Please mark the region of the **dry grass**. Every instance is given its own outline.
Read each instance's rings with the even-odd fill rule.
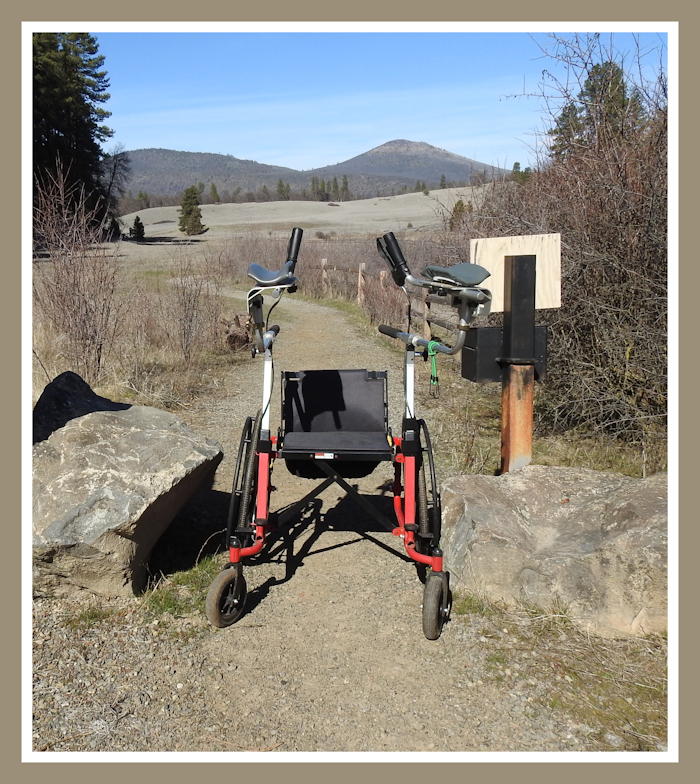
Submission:
[[[660,636],[630,639],[607,639],[589,635],[572,623],[566,607],[558,604],[547,610],[532,605],[508,606],[476,594],[466,593],[455,598],[453,610],[458,615],[469,616],[488,652],[491,678],[498,682],[521,681],[534,688],[534,695],[528,702],[528,710],[561,714],[578,723],[594,750],[658,751],[667,745],[668,678],[667,673],[667,640]]]

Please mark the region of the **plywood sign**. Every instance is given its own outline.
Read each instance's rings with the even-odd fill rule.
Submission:
[[[561,306],[561,234],[542,234],[538,235],[514,236],[470,240],[470,261],[487,269],[491,274],[481,285],[492,292],[491,312],[502,312],[504,305],[504,265],[506,256],[536,255],[536,280],[535,309],[556,308]]]

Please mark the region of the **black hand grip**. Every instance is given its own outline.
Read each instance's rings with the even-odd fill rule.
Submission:
[[[269,328],[268,332],[272,332],[276,335],[278,335],[280,331],[280,329],[279,325],[274,325],[270,327]]]
[[[387,253],[393,264],[392,275],[397,285],[403,286],[406,277],[410,275],[410,270],[393,232],[389,232],[383,236]]]
[[[386,248],[388,253],[396,265],[400,267],[404,271],[406,275],[411,275],[410,270],[393,232],[389,232],[383,236],[386,244]]]
[[[400,287],[404,286],[405,278],[405,274],[394,261],[387,251],[386,245],[381,237],[376,239],[377,248],[381,256],[385,259],[389,266],[394,282]]]
[[[378,331],[383,334],[389,336],[396,339],[401,332],[402,331],[395,328],[385,325],[378,325]]]
[[[297,227],[293,229],[288,245],[287,252],[287,262],[292,262],[291,272],[293,272],[297,259],[303,235],[303,230]]]

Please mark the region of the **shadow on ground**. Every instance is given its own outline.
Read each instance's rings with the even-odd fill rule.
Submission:
[[[343,496],[335,506],[323,509],[319,498],[311,500],[282,526],[268,535],[263,552],[251,559],[250,564],[264,563],[282,559],[286,566],[286,580],[290,578],[305,559],[320,551],[318,547],[319,540],[325,531],[342,531],[356,534],[395,554],[398,558],[409,561],[408,557],[402,553],[397,553],[374,535],[380,532],[384,533],[388,530],[348,496]],[[149,570],[152,575],[167,575],[192,568],[202,557],[222,552],[225,548],[225,532],[231,494],[205,487],[180,512],[153,548],[149,562]],[[376,495],[363,494],[363,498],[392,524],[394,517],[392,497],[384,494],[385,488],[379,487]],[[312,532],[299,547],[295,541],[308,531]],[[273,496],[273,511],[281,515],[292,506],[275,509]],[[352,545],[353,539],[344,543],[332,547]]]

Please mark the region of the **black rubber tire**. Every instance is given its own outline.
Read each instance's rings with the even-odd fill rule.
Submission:
[[[445,609],[448,603],[445,582],[439,576],[431,574],[426,581],[424,589],[422,615],[422,626],[425,637],[430,640],[439,639],[446,617]]]
[[[246,582],[242,574],[237,572],[236,568],[230,567],[220,572],[211,584],[207,594],[205,607],[207,618],[212,625],[218,628],[225,628],[236,622],[243,614],[247,592]]]

